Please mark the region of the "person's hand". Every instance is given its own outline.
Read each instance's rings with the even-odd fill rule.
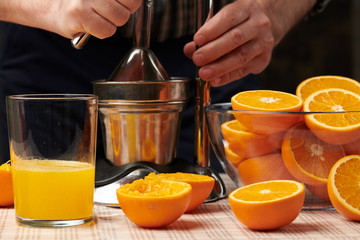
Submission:
[[[142,0],[12,0],[8,1],[4,0],[0,0],[0,21],[4,21],[11,22],[42,29],[53,32],[68,38],[73,38],[79,34],[86,32],[100,39],[106,38],[112,36],[116,31],[117,27],[125,24],[129,19],[130,15],[136,11],[142,3]]]
[[[128,20],[131,14],[137,10],[142,2],[141,0],[57,0],[60,4],[57,15],[53,17],[57,17],[55,29],[58,29],[59,34],[72,39],[77,34],[86,32],[100,39],[106,38],[111,36],[116,32],[116,28],[125,24]]]
[[[256,0],[238,0],[226,6],[204,24],[196,33],[193,41],[185,45],[184,50],[185,55],[191,58],[195,64],[199,67],[199,76],[202,80],[211,81],[211,86],[220,86],[241,78],[251,73],[257,74],[263,71],[270,62],[272,51],[275,45],[275,41],[272,31],[270,19],[259,5]]]

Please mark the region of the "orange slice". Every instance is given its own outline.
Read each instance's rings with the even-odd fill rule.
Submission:
[[[176,173],[162,173],[158,174],[152,173],[145,177],[145,180],[157,180],[155,179],[174,181],[184,182],[190,184],[192,188],[192,194],[190,203],[185,212],[189,212],[194,210],[202,204],[209,196],[213,188],[216,180],[212,177],[204,175],[187,173],[178,172]]]
[[[359,199],[360,193],[360,155],[350,155],[340,159],[331,170],[329,177],[328,185],[328,189],[329,195],[331,202],[337,211],[345,217],[356,221],[360,221],[360,203]]]
[[[234,112],[235,117],[251,132],[263,133],[268,134],[283,131],[298,121],[298,115],[292,114],[272,113],[273,111],[280,112],[296,112],[301,110],[302,106],[302,100],[298,97],[292,94],[284,92],[268,90],[255,90],[251,91],[246,91],[238,93],[231,98],[232,108],[235,110],[247,110],[243,112]],[[272,111],[267,113],[263,111]],[[249,111],[256,111],[254,112],[247,112]]]
[[[270,180],[279,180],[284,179],[291,180],[295,180],[293,176],[289,172],[285,166],[280,153],[273,153],[258,157],[250,158],[245,160],[238,165],[238,174],[240,179],[242,183],[246,185],[258,182]]]
[[[308,127],[321,139],[326,142],[333,144],[345,144],[354,141],[360,137],[360,112],[352,112],[340,113],[347,111],[360,111],[360,95],[350,91],[338,88],[329,88],[315,92],[308,97],[303,106],[305,112],[338,112],[335,114],[309,114],[305,116],[305,121]]]
[[[281,227],[291,223],[299,214],[303,206],[305,197],[305,189],[302,183],[291,180],[275,180],[251,184],[235,190],[228,196],[231,208],[237,218],[246,226],[252,229],[261,230],[268,230]]]
[[[164,227],[176,221],[186,210],[190,202],[192,189],[191,185],[183,182],[169,181],[163,181],[159,179],[149,180],[139,179],[131,183],[120,186],[116,191],[117,198],[120,206],[126,216],[134,223],[142,227],[153,228]]]
[[[269,135],[270,134],[261,134],[250,132],[238,121],[235,119],[222,124],[221,127],[223,138],[227,141],[229,149],[241,158],[244,159],[257,156],[263,155],[272,152],[281,148],[281,144],[283,133],[282,132]]]
[[[339,76],[334,76],[328,75],[330,76],[318,76],[309,78],[300,83],[297,87],[296,91],[296,95],[301,98],[302,98],[304,102],[311,94],[319,90],[330,88],[339,88],[355,92],[355,93],[360,94],[360,83],[353,79],[345,77]]]
[[[239,163],[243,161],[244,159],[243,157],[238,155],[234,152],[232,151],[228,145],[225,145],[224,148],[225,155],[230,162],[236,167],[240,164]]]
[[[10,206],[14,204],[13,188],[12,179],[11,165],[8,162],[1,165],[0,166],[0,206]]]
[[[290,129],[289,129],[284,138],[282,148],[282,155],[285,165],[291,174],[298,180],[306,184],[315,185],[326,183],[332,166],[336,163],[336,161],[345,156],[345,152],[342,146],[329,144],[316,137],[307,127],[302,121]]]

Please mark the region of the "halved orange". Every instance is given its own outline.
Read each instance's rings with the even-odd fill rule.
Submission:
[[[191,200],[188,207],[187,206],[186,213],[194,210],[198,207],[208,198],[212,191],[215,183],[215,179],[213,177],[205,175],[178,172],[176,173],[158,173],[160,174],[151,173],[145,177],[145,180],[162,180],[175,181],[184,182],[190,184],[192,188],[192,193]]]
[[[340,159],[338,162],[337,161],[331,170],[329,177],[328,185],[328,189],[329,195],[331,202],[337,211],[345,217],[356,221],[360,221],[360,203],[359,199],[360,193],[360,155],[350,155]]]
[[[128,184],[120,186],[116,191],[117,198],[120,206],[126,216],[134,223],[142,227],[153,228],[164,227],[176,221],[186,210],[191,200],[191,195],[192,189],[190,184],[182,182],[172,181],[164,181],[160,179],[148,180],[140,179]]]
[[[1,165],[0,166],[0,206],[10,206],[14,204],[13,188],[12,179],[12,175],[11,166],[8,160],[8,162]]]
[[[291,223],[298,216],[302,209],[305,197],[305,190],[304,185],[296,181],[290,180],[274,180],[248,185],[235,190],[228,196],[231,208],[238,220],[251,229],[260,230],[266,230],[275,229]]]
[[[268,134],[283,131],[298,121],[298,115],[294,114],[286,114],[286,112],[297,112],[301,110],[303,102],[300,98],[293,94],[278,91],[266,90],[254,90],[250,91],[246,91],[238,93],[231,98],[232,108],[235,110],[246,110],[243,112],[234,112],[235,117],[251,132],[263,133]],[[281,112],[279,113],[272,113],[274,112]]]
[[[228,121],[222,124],[221,127],[223,137],[228,143],[230,149],[237,155],[243,159],[263,155],[272,152],[281,148],[281,143],[284,132],[269,134],[262,134],[250,132],[238,121],[236,119],[234,120]]]
[[[243,161],[245,159],[242,156],[238,155],[233,151],[232,151],[228,145],[227,143],[224,147],[224,151],[227,158],[236,168],[239,164],[239,163]]]
[[[360,95],[350,91],[338,88],[330,88],[316,91],[308,97],[303,106],[305,112],[329,112],[332,114],[311,114],[305,115],[305,121],[308,127],[322,140],[331,144],[337,144],[339,145],[348,143],[354,141],[360,137]]]
[[[306,184],[315,185],[327,182],[328,176],[333,165],[341,158],[345,156],[345,152],[342,146],[329,144],[316,137],[307,127],[304,122],[300,122],[288,130],[284,138],[282,148],[282,155],[285,165],[291,174],[298,180]]]
[[[360,94],[360,83],[357,81],[353,79],[345,77],[339,76],[325,75],[323,76],[317,76],[309,78],[301,82],[297,87],[296,91],[296,95],[301,98],[302,98],[304,102],[311,94],[319,90],[330,88],[339,88],[355,92],[355,93]]]
[[[272,180],[279,180],[283,179],[290,180],[296,180],[289,172],[285,166],[280,153],[273,153],[261,156],[247,159],[246,159],[237,166],[239,178],[244,185],[252,184],[258,182]]]

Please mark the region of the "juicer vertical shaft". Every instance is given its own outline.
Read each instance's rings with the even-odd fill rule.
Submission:
[[[145,48],[147,49],[150,48],[150,42],[151,24],[151,20],[153,0],[144,0],[142,5],[140,7],[134,14],[135,21],[134,32],[134,36],[135,46]]]
[[[195,105],[195,139],[194,148],[195,162],[200,166],[205,167],[209,166],[209,157],[210,151],[209,136],[205,116],[205,108],[210,102],[210,82],[203,81],[198,74],[198,68],[196,71],[196,82]],[[213,11],[213,0],[196,0],[197,18],[197,22],[196,24],[198,29],[205,23],[208,18],[212,17]]]

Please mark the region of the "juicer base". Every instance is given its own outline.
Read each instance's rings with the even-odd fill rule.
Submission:
[[[96,165],[95,182],[94,203],[117,207],[118,205],[116,194],[116,189],[120,186],[138,179],[143,178],[151,172],[162,173],[170,173],[181,172],[199,174],[211,176],[215,179],[215,183],[213,191],[205,202],[215,201],[226,197],[226,189],[223,181],[217,172],[212,167],[201,167],[195,164],[190,164],[187,160],[175,158],[171,164],[163,166],[149,162],[134,162],[122,165],[123,166],[115,166],[109,161],[103,158],[97,159]]]

